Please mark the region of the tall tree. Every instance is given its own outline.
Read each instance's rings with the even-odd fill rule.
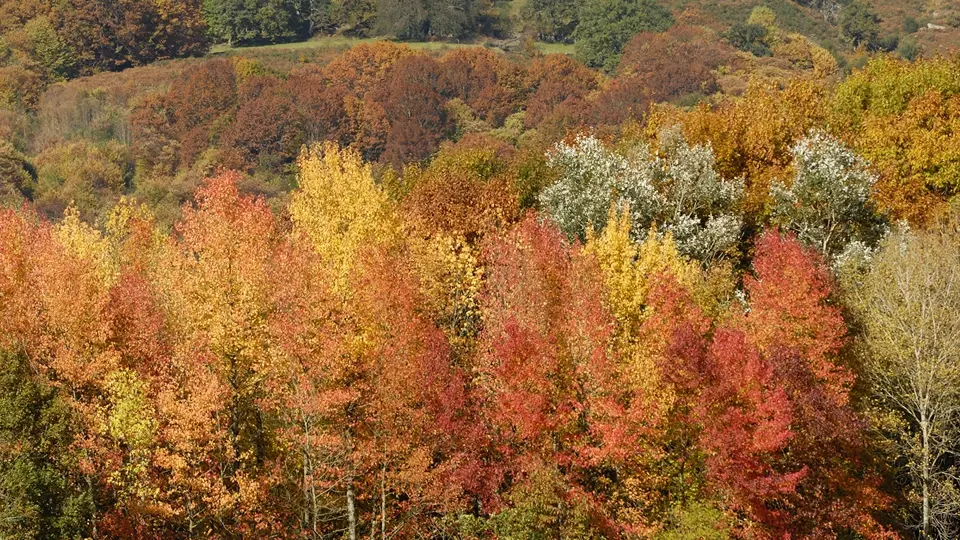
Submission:
[[[441,64],[424,54],[400,58],[393,67],[388,78],[375,96],[382,106],[391,127],[382,159],[398,168],[404,163],[426,159],[437,149],[441,140],[452,131],[452,122],[443,106],[446,101],[443,94],[445,81]]]
[[[904,472],[917,496],[916,524],[924,538],[946,538],[955,536],[960,526],[960,500],[953,459],[960,445],[960,318],[960,246],[955,230],[934,230],[924,232],[901,232],[888,238],[877,256],[859,299],[865,326],[868,354],[864,366],[874,395],[884,404],[905,417],[904,431],[888,433],[909,465]]]
[[[480,378],[483,419],[500,460],[487,474],[515,482],[559,465],[573,506],[578,490],[603,476],[603,467],[633,447],[622,426],[623,410],[619,399],[626,390],[615,383],[618,366],[611,345],[612,320],[600,300],[601,285],[589,264],[567,245],[561,232],[529,215],[509,232],[485,242],[483,256],[489,276],[480,302],[485,326],[479,338],[481,350],[477,368]]]
[[[175,515],[191,531],[253,530],[258,525],[265,528],[273,526],[266,493],[272,479],[264,473],[277,457],[275,418],[265,394],[265,375],[273,344],[267,322],[277,306],[270,300],[274,284],[273,262],[282,243],[275,217],[261,199],[239,195],[237,173],[224,173],[207,181],[177,227],[179,239],[164,246],[163,262],[155,277],[165,292],[161,304],[175,337],[167,382],[159,393],[160,411],[167,420],[160,426],[170,454],[183,458],[161,461]]]
[[[886,533],[875,517],[888,507],[889,499],[878,489],[878,478],[866,454],[865,425],[854,409],[850,399],[855,376],[842,357],[847,332],[841,310],[833,302],[834,282],[822,257],[790,236],[768,231],[758,241],[753,264],[754,275],[746,278],[744,286],[749,300],[749,309],[738,324],[772,369],[777,386],[783,389],[790,402],[792,439],[784,448],[787,452],[770,455],[779,470],[806,470],[794,488],[781,496],[782,506],[762,504],[761,515],[773,508],[790,508],[790,512],[772,511],[768,523],[774,527],[814,535],[836,535],[850,530],[867,537],[880,538]],[[828,497],[833,503],[827,508],[820,503],[822,497]]]

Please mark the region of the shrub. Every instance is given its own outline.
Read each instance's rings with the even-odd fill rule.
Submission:
[[[39,209],[49,216],[58,216],[68,205],[75,205],[85,220],[92,221],[104,215],[106,211],[113,206],[129,185],[133,175],[133,161],[128,147],[113,141],[99,146],[85,141],[76,141],[47,149],[37,157],[38,179],[35,200]]]
[[[741,23],[737,23],[730,28],[725,34],[726,38],[731,45],[736,48],[750,53],[756,56],[761,57],[772,55],[772,51],[768,42],[767,38],[769,31],[766,27],[757,24]]]

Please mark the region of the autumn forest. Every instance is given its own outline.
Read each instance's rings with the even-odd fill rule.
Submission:
[[[960,12],[951,2],[835,0],[243,0],[0,0],[0,539],[652,539],[656,540],[797,539],[948,539],[960,536]]]

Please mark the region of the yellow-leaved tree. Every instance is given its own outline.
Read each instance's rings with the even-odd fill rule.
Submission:
[[[671,399],[668,389],[660,381],[654,355],[650,354],[641,331],[641,325],[648,315],[647,296],[658,281],[667,275],[689,291],[694,291],[702,280],[702,271],[698,263],[688,260],[679,253],[670,235],[662,236],[652,229],[644,242],[638,245],[630,238],[631,223],[629,210],[620,211],[611,207],[607,225],[601,232],[588,231],[585,252],[596,260],[603,281],[608,308],[616,320],[615,341],[625,362],[624,371],[632,385],[658,407],[669,408]]]
[[[619,372],[624,384],[629,385],[631,429],[642,434],[640,445],[621,470],[622,486],[613,501],[618,517],[640,530],[657,525],[675,510],[675,505],[691,492],[695,458],[669,449],[685,445],[690,436],[682,422],[685,399],[680,395],[690,389],[676,388],[664,372],[665,350],[674,337],[659,324],[647,324],[650,317],[672,320],[677,314],[656,312],[675,309],[663,297],[678,293],[689,298],[702,313],[719,313],[722,308],[720,299],[732,295],[732,281],[727,267],[720,265],[717,269],[705,270],[700,264],[681,255],[671,236],[651,229],[644,240],[638,244],[630,237],[631,221],[629,210],[620,211],[612,206],[605,228],[599,232],[588,230],[584,253],[595,261],[603,283],[606,306],[613,315],[615,323],[613,344],[620,360]]]
[[[653,290],[660,285],[678,286],[694,295],[704,282],[703,272],[699,264],[682,256],[670,236],[651,230],[642,244],[634,242],[630,234],[632,221],[628,210],[620,212],[612,206],[605,229],[599,232],[588,230],[584,253],[594,259],[602,279],[607,307],[614,317],[615,325],[613,345],[618,351],[620,360],[619,372],[632,397],[629,406],[632,429],[645,435],[640,438],[641,445],[625,463],[622,472],[623,486],[613,503],[620,518],[639,528],[650,527],[670,509],[676,466],[665,451],[674,436],[670,426],[671,411],[677,401],[676,392],[662,374],[662,350],[671,336],[652,335],[644,324],[655,308],[647,301]]]
[[[920,60],[914,63],[886,58],[876,58],[842,82],[834,92],[832,106],[835,129],[861,155],[872,165],[880,177],[874,189],[874,198],[881,211],[888,212],[894,220],[906,219],[915,224],[926,224],[948,211],[948,201],[960,192],[960,80],[957,76],[960,60],[943,58]]]
[[[461,236],[440,233],[425,239],[417,239],[411,242],[410,253],[418,279],[426,310],[435,324],[443,330],[458,356],[465,357],[471,353],[481,326],[481,316],[479,306],[479,296],[483,282],[483,269],[480,264],[478,250]]]
[[[376,184],[369,166],[355,150],[339,148],[336,143],[327,142],[304,151],[299,158],[299,188],[292,196],[290,211],[296,230],[306,235],[321,258],[334,291],[345,298],[349,297],[349,279],[364,251],[378,245],[391,246],[400,240],[400,223],[388,195]]]

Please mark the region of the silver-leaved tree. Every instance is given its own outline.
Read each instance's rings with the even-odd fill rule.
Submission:
[[[610,148],[593,136],[580,136],[571,144],[560,143],[548,155],[549,163],[560,171],[558,180],[542,192],[540,199],[542,207],[568,237],[583,239],[588,228],[603,229],[611,206],[629,210],[633,220],[631,235],[641,242],[653,226],[661,233],[671,233],[681,253],[702,260],[716,259],[735,245],[741,234],[742,220],[737,211],[743,192],[743,181],[723,179],[715,170],[715,158],[710,146],[691,146],[677,130],[667,130],[662,133],[659,153],[654,153],[645,145],[639,144],[621,151]]]

